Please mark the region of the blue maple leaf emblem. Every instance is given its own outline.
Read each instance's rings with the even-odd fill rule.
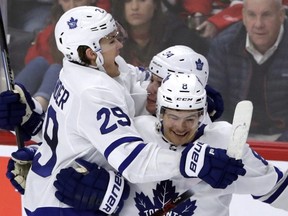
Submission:
[[[167,57],[168,58],[169,58],[174,55],[171,51],[169,51],[163,54],[163,55]]]
[[[136,195],[134,199],[135,200],[135,204],[139,211],[138,215],[141,216],[147,216],[152,214],[157,210],[161,208],[168,202],[172,199],[176,198],[176,197],[180,194],[175,191],[175,186],[172,185],[172,181],[170,180],[166,180],[168,181],[162,181],[158,184],[156,185],[156,189],[153,189],[153,203],[150,199],[150,198],[143,193],[136,193]],[[196,200],[192,201],[189,199],[184,202],[180,204],[175,208],[171,211],[178,214],[175,215],[184,216],[189,216],[193,215],[196,208]]]
[[[77,26],[78,19],[74,19],[72,16],[68,22],[67,20],[67,23],[69,27],[69,29],[75,29]]]
[[[196,61],[195,62],[197,70],[202,70],[204,63],[202,62],[200,58]]]

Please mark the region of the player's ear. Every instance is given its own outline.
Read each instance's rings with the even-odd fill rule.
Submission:
[[[94,60],[95,61],[97,57],[97,55],[91,48],[87,48],[85,52],[86,55],[89,60]]]

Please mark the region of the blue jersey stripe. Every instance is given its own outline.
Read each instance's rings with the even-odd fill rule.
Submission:
[[[94,211],[82,210],[80,211],[74,208],[66,208],[60,207],[62,208],[56,207],[41,207],[32,212],[25,208],[25,213],[26,211],[27,216],[57,216],[55,215],[60,216],[93,216],[98,215],[97,212],[101,214],[102,216],[102,212],[99,211],[99,210],[95,212]]]
[[[142,143],[138,145],[131,153],[121,164],[118,169],[118,171],[122,174],[123,172],[130,164],[137,156],[142,150],[144,147],[145,149],[146,144]]]
[[[135,142],[139,141],[143,141],[144,140],[140,137],[125,137],[121,138],[115,141],[109,145],[109,147],[105,150],[104,155],[107,160],[108,158],[108,157],[111,153],[113,151],[119,146],[123,144],[124,143]]]
[[[268,199],[263,202],[271,204],[273,202],[277,199],[286,188],[288,184],[288,176],[283,183],[281,185],[273,194],[273,195],[270,196],[269,199]]]

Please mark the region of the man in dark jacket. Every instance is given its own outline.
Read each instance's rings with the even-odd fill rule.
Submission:
[[[261,139],[271,140],[288,141],[288,51],[288,24],[285,20],[285,13],[281,0],[244,0],[243,13],[243,21],[233,25],[218,35],[212,42],[208,56],[208,61],[210,65],[210,75],[208,83],[220,92],[223,95],[225,111],[223,116],[225,120],[232,121],[232,117],[236,103],[244,99],[248,99],[252,101],[254,105],[254,110],[250,133],[250,138],[257,138],[259,134]]]

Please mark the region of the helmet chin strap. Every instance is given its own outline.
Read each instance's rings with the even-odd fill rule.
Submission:
[[[97,66],[99,69],[99,70],[104,72],[107,73],[104,67],[103,68],[104,60],[102,53],[99,51],[96,52],[97,56],[96,61],[95,61]]]

